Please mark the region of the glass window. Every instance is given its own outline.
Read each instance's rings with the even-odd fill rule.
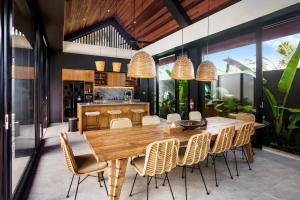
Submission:
[[[21,13],[17,12],[20,10],[14,0],[13,11],[13,21],[11,29],[12,62],[11,71],[12,76],[11,78],[12,92],[11,90],[12,110],[12,158],[11,156],[12,164],[12,192],[14,192],[19,181],[35,149],[35,119],[34,115],[35,111],[35,102],[34,98],[35,90],[35,74],[36,72],[34,62],[34,55],[33,46],[31,40],[34,33],[32,27],[33,27],[29,20],[24,21]]]
[[[175,82],[176,81],[171,78],[171,73],[174,65],[174,61],[172,61],[165,64],[166,63],[159,62],[161,63],[158,68],[159,74],[159,113],[160,117],[165,118],[166,118],[168,113],[174,113],[176,110],[176,104],[175,97],[176,99],[175,92]]]

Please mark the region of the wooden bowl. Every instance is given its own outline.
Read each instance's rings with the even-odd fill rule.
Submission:
[[[185,131],[186,130],[193,130],[200,127],[204,127],[202,128],[206,127],[206,125],[204,121],[187,120],[186,120],[179,120],[181,121],[177,121],[176,124],[183,127]]]

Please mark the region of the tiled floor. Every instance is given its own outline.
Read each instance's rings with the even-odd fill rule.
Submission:
[[[280,199],[289,200],[295,200],[300,198],[300,162],[292,159],[283,157],[265,151],[255,150],[255,162],[252,166],[253,170],[249,171],[245,161],[239,161],[240,177],[236,176],[231,180],[223,160],[220,158],[217,163],[217,168],[219,180],[219,188],[215,187],[213,167],[211,165],[207,168],[202,164],[203,172],[211,195],[206,195],[205,190],[199,172],[188,173],[188,199],[227,200],[241,200],[245,199],[262,200],[276,200]],[[59,200],[64,199],[72,176],[65,165],[58,137],[57,136],[62,128],[62,125],[49,128],[46,134],[46,140],[43,152],[38,168],[36,172],[34,182],[29,197],[30,200],[37,200],[44,199]],[[130,199],[129,194],[135,173],[129,165],[128,167],[125,180],[121,196],[121,200],[137,200],[146,199],[146,178],[138,177],[134,191],[134,195]],[[96,178],[90,177],[80,185],[77,199],[93,200],[94,199],[106,199],[106,194],[104,188],[99,188]],[[170,173],[170,179],[174,194],[176,199],[180,200],[184,199],[184,182],[181,178],[181,168],[177,168]],[[69,135],[75,155],[90,152],[89,148],[82,136],[77,133],[70,133]],[[159,188],[155,189],[153,180],[150,187],[149,199],[165,200],[172,199],[168,187],[162,187],[159,179]],[[229,157],[229,161],[232,172],[235,174],[234,163],[230,152]],[[71,195],[70,199],[74,199],[75,189],[75,183],[71,191]]]

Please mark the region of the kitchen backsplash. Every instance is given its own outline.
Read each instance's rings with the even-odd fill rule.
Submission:
[[[134,92],[134,88],[129,88],[131,87],[126,88],[110,87],[104,88],[106,87],[102,87],[100,88],[95,88],[95,100],[128,100],[133,98]]]

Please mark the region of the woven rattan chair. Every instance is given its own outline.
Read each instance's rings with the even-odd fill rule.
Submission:
[[[154,115],[155,116],[144,116],[142,120],[142,124],[143,126],[148,125],[159,125],[160,123],[160,118],[158,116]]]
[[[173,114],[168,114],[167,117],[167,122],[170,123],[175,122],[181,120],[181,116],[177,113],[171,113]]]
[[[239,113],[236,115],[236,118],[237,120],[241,120],[247,122],[255,122],[256,120],[255,115],[250,113]]]
[[[117,129],[124,128],[128,128],[132,127],[132,123],[130,119],[128,118],[118,118],[116,119],[112,119],[110,123],[110,129]]]
[[[68,192],[66,197],[69,198],[69,195],[70,191],[74,178],[75,175],[78,176],[78,181],[76,189],[75,198],[76,200],[78,191],[79,185],[88,177],[93,175],[90,174],[97,173],[98,181],[100,185],[100,187],[102,187],[101,182],[101,178],[103,180],[107,195],[107,189],[105,181],[103,176],[103,172],[107,169],[107,165],[108,166],[106,162],[97,162],[93,155],[91,154],[87,154],[75,156],[74,155],[70,145],[66,134],[64,133],[60,133],[59,137],[61,142],[61,147],[63,151],[66,164],[68,168],[72,173],[73,174],[71,182],[69,187]],[[81,176],[86,176],[86,177],[81,180]]]
[[[186,169],[188,166],[192,166],[196,164],[197,164],[206,190],[207,194],[209,194],[206,185],[199,162],[205,160],[208,154],[210,148],[211,134],[212,133],[203,133],[201,134],[193,135],[189,140],[185,152],[179,151],[179,156],[178,165],[183,167],[183,171],[185,182],[185,188],[186,200],[187,198],[187,176]]]
[[[223,157],[225,161],[225,163],[229,172],[231,179],[233,179],[227,160],[227,158],[224,153],[231,149],[233,139],[235,132],[235,126],[227,126],[229,127],[222,128],[219,133],[215,141],[215,142],[209,152],[209,155],[212,157],[215,175],[216,188],[217,186],[218,188],[218,184],[216,172],[216,162],[215,162],[218,155],[222,155],[220,156]],[[207,160],[207,167],[208,165],[208,158]]]
[[[193,111],[189,112],[189,120],[192,120],[201,121],[202,117],[201,113],[198,111]]]
[[[253,122],[251,122],[243,125],[242,126],[239,130],[235,136],[234,141],[233,139],[232,149],[234,156],[235,160],[235,164],[236,168],[237,176],[239,176],[239,173],[237,163],[236,152],[237,148],[241,148],[242,153],[243,157],[245,157],[250,171],[251,169],[250,164],[247,156],[243,147],[251,142],[251,135],[254,128],[254,126]]]
[[[169,178],[168,179],[168,174],[172,169],[176,167],[178,160],[179,140],[174,138],[175,139],[170,139],[154,142],[148,145],[146,151],[146,155],[142,157],[138,157],[132,160],[131,164],[136,172],[137,172],[133,183],[131,191],[129,196],[132,196],[133,189],[136,181],[137,175],[143,176],[147,176],[147,200],[149,195],[149,185],[153,177],[155,177],[156,185],[157,189],[157,184],[156,175],[166,174],[166,176],[173,199],[174,197]]]

